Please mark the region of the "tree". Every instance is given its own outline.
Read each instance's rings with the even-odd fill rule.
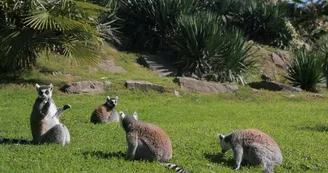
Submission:
[[[97,18],[100,12],[106,9],[99,6],[84,2],[69,0],[27,0],[23,1],[17,0],[0,0],[0,39],[1,41],[0,48],[3,52],[0,56],[0,70],[5,71],[14,71],[26,68],[30,68],[36,65],[36,61],[40,53],[45,51],[61,53],[69,58],[73,58],[81,62],[94,63],[96,62],[101,43],[101,39],[102,33],[95,27],[97,23]]]

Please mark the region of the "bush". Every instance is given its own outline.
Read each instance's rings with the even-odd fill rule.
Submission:
[[[118,10],[118,14],[119,18],[123,20],[124,24],[122,30],[132,41],[132,43],[136,48],[141,49],[146,47],[155,50],[165,45],[167,35],[169,35],[176,23],[177,18],[181,15],[182,9],[181,0],[120,0],[120,6]]]
[[[320,60],[323,58],[321,53],[314,52],[310,52],[303,50],[302,51],[296,52],[295,56],[293,60],[289,66],[288,66],[286,78],[292,85],[292,86],[299,87],[304,90],[312,92],[318,92],[317,85],[319,83],[323,81],[323,79]]]
[[[173,37],[171,37],[170,42],[171,47],[176,53],[178,57],[178,61],[177,61],[180,73],[187,76],[196,75],[200,78],[203,78],[210,75],[212,80],[223,82],[229,82],[238,80],[243,82],[244,80],[242,76],[248,66],[251,65],[251,61],[248,60],[250,45],[247,45],[242,35],[239,31],[235,30],[228,32],[218,19],[217,16],[210,12],[206,12],[191,16],[187,15],[183,15],[178,21],[178,26]]]
[[[288,47],[289,43],[292,39],[292,31],[286,26],[285,15],[283,8],[279,8],[279,6],[271,3],[264,3],[263,1],[253,0],[249,0],[247,5],[246,3],[244,7],[241,7],[240,13],[234,17],[237,19],[234,25],[238,26],[242,30],[243,30],[248,38],[262,44],[265,44],[283,48]]]
[[[101,33],[94,27],[99,12],[105,10],[104,8],[91,4],[83,2],[70,0],[62,1],[58,1],[46,0],[36,3],[33,0],[0,2],[0,37],[1,41],[0,48],[3,52],[0,56],[0,70],[5,71],[14,71],[25,68],[29,68],[36,64],[36,60],[40,53],[44,51],[50,51],[60,53],[70,58],[74,58],[80,61],[90,63],[95,63],[96,61],[100,46],[100,37]]]
[[[316,51],[320,53],[322,53],[323,58],[321,64],[322,64],[322,68],[323,72],[326,82],[326,86],[328,89],[328,34],[327,34],[320,36],[320,39],[318,39],[313,47],[314,47],[314,51]]]

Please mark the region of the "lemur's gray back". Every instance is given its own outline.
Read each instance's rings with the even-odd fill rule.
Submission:
[[[63,111],[71,107],[68,105],[64,105],[63,107],[57,108],[52,98],[52,94],[53,86],[52,84],[48,85],[41,85],[36,84],[36,88],[38,93],[38,97],[33,105],[33,109],[31,114],[30,121],[31,130],[33,138],[33,142],[36,144],[43,143],[59,143],[64,144],[70,142],[70,135],[68,130],[66,126],[65,126],[59,122],[59,118]]]

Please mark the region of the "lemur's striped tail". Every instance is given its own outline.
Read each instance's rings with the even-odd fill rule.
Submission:
[[[162,165],[168,168],[168,169],[172,169],[173,170],[177,173],[190,173],[177,165],[172,163],[159,163]]]
[[[16,139],[2,138],[0,136],[0,144],[32,144],[32,141],[21,139]]]

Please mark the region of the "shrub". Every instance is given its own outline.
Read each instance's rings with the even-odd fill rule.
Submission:
[[[137,48],[142,48],[149,47],[155,50],[160,47],[164,47],[167,35],[169,35],[176,23],[177,17],[179,17],[182,10],[181,4],[181,0],[120,0],[120,6],[118,10],[118,16],[123,20],[124,24],[122,29],[125,35],[132,39],[133,45]]]
[[[325,78],[326,84],[327,89],[328,87],[328,34],[321,36],[320,39],[318,39],[313,47],[314,47],[314,51],[316,51],[320,53],[322,53],[323,58],[321,63],[322,65],[323,74]]]
[[[250,45],[247,45],[242,35],[239,31],[235,30],[228,32],[218,19],[217,16],[210,12],[206,12],[191,16],[187,15],[183,15],[178,21],[178,26],[173,37],[171,37],[170,42],[171,47],[176,53],[178,57],[178,61],[177,61],[180,73],[189,76],[194,74],[201,78],[212,75],[211,80],[219,81],[221,82],[234,81],[238,79],[242,79],[243,74],[247,66],[251,65],[251,61],[247,59],[249,55]]]
[[[275,4],[271,3],[265,3],[262,1],[254,0],[250,0],[245,5],[240,7],[240,12],[235,18],[237,19],[234,25],[238,26],[242,30],[243,30],[248,38],[255,41],[259,43],[270,45],[278,47],[287,47],[292,39],[292,32],[286,25],[284,8],[279,8],[279,6]]]
[[[60,53],[70,58],[74,58],[83,62],[94,63],[97,57],[100,46],[100,37],[101,33],[94,27],[96,19],[100,11],[106,10],[104,8],[88,3],[70,0],[60,1],[45,0],[36,2],[33,0],[28,0],[24,1],[0,1],[0,37],[1,41],[0,48],[3,52],[0,56],[0,70],[13,71],[24,68],[28,68],[36,64],[36,60],[39,54],[44,51],[51,51]]]
[[[320,60],[322,59],[322,54],[320,53],[314,52],[310,52],[303,50],[302,51],[296,52],[295,56],[291,63],[288,67],[287,72],[286,79],[294,86],[300,87],[301,89],[312,92],[318,92],[316,85],[321,82],[323,81],[323,79]]]

